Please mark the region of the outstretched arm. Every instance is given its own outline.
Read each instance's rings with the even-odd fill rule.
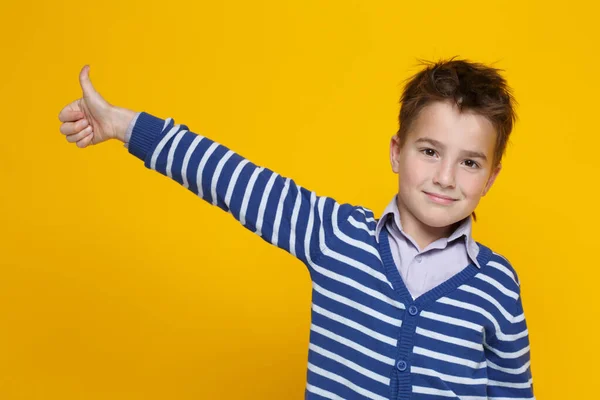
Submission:
[[[145,166],[174,180],[203,199],[229,213],[248,229],[256,233],[266,241],[296,256],[309,266],[323,253],[328,241],[335,237],[334,221],[344,221],[354,207],[349,204],[340,205],[330,197],[321,196],[266,168],[258,166],[226,147],[208,138],[192,132],[184,125],[178,125],[170,118],[164,120],[144,112],[138,113],[128,109],[111,105],[94,88],[89,77],[89,66],[84,66],[79,75],[83,96],[64,107],[58,115],[62,123],[60,130],[70,142],[81,148],[115,139],[125,142],[129,152],[144,161]]]

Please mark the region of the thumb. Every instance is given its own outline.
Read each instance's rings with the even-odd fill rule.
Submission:
[[[95,89],[90,80],[89,76],[89,72],[90,66],[86,64],[82,69],[79,76],[80,84],[83,91],[83,98],[95,101],[101,100],[104,101],[104,100],[100,95]]]

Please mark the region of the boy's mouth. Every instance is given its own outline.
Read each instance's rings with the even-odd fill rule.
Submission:
[[[447,196],[436,194],[437,193],[424,192],[431,200],[437,203],[442,204],[450,204],[457,200],[457,199],[452,198]]]

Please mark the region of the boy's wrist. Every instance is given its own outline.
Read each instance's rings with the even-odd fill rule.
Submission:
[[[125,143],[125,139],[127,130],[131,122],[137,114],[135,111],[131,110],[121,107],[113,107],[113,115],[115,134],[115,138]]]

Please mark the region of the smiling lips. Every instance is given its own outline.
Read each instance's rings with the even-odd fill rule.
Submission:
[[[424,192],[432,201],[438,204],[447,205],[452,204],[456,199],[447,196],[436,194],[425,192]]]

